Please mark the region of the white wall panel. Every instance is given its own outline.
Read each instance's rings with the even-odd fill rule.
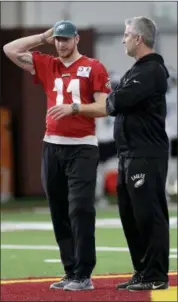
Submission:
[[[26,1],[22,2],[22,9],[23,13],[21,19],[22,17],[22,24],[26,24],[24,25],[31,27],[39,23],[40,24],[41,17],[41,13],[39,7],[39,2],[34,2],[36,1],[30,2],[28,1],[24,2]]]
[[[165,60],[165,62],[168,66],[172,66],[176,71],[177,69],[177,57],[178,53],[177,44],[177,35],[173,35],[169,34],[170,35],[161,35],[159,41],[159,50],[160,52],[163,56]]]
[[[1,27],[8,28],[12,28],[20,25],[21,24],[20,9],[21,3],[19,2],[3,2],[2,0],[1,5]]]
[[[138,2],[133,3],[115,2],[111,2],[76,2],[71,4],[71,12],[72,20],[79,26],[89,26],[93,25],[98,26],[115,25],[120,26],[118,25],[123,25],[125,18],[142,15],[150,15],[151,11],[151,6],[149,2],[142,2],[138,3]]]
[[[1,21],[3,26],[14,25],[18,23],[16,16],[16,11],[17,13],[19,3],[23,5],[23,15],[22,19],[24,25],[30,26],[50,26],[55,22],[65,17],[70,18],[75,22],[77,26],[82,27],[100,26],[109,24],[118,26],[123,24],[125,18],[134,16],[135,15],[150,15],[151,11],[151,4],[148,2],[137,2],[133,3],[127,2],[126,3],[122,2],[76,2],[60,1],[56,2],[50,1],[45,2],[43,1],[28,1],[20,2],[15,1],[11,2],[2,2],[3,20],[1,17]],[[68,14],[66,17],[66,13]]]
[[[131,67],[134,62],[134,58],[128,57],[125,53],[124,47],[121,40],[122,40],[122,36],[109,37],[105,36],[106,37],[101,37],[97,39],[96,43],[95,54],[96,52],[96,57],[106,66],[109,71],[113,71],[118,72],[121,77],[130,67]]]
[[[40,13],[41,11],[41,19],[39,24],[43,25],[41,26],[46,26],[46,25],[50,27],[51,26],[56,22],[63,19],[70,19],[70,2],[64,2],[60,1],[56,2],[52,2],[48,1],[50,2],[38,2],[41,8]]]
[[[99,1],[100,2],[78,1],[56,1],[58,2],[50,1],[1,1],[1,23],[2,27],[11,27],[18,24],[22,21],[25,26],[50,26],[58,20],[65,18],[71,18],[79,27],[104,26],[108,26],[110,25],[118,27],[124,23],[125,18],[142,15],[150,17],[155,15],[155,17],[161,20],[165,18],[170,21],[167,24],[174,20],[174,25],[177,19],[176,8],[176,2],[168,2],[164,5],[160,2],[151,1],[141,2],[115,2],[109,1],[105,2]],[[21,5],[23,10],[21,16],[19,18],[19,8]],[[168,12],[171,18],[168,18]],[[167,15],[164,15],[166,11]]]

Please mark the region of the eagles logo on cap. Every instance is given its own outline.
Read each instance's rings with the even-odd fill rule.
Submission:
[[[68,21],[63,21],[65,20],[57,22],[56,23],[54,26],[54,30],[53,37],[69,37],[69,38],[77,35],[78,33],[78,31],[76,27],[72,22],[67,20]]]

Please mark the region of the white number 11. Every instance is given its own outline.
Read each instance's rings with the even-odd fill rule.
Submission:
[[[67,92],[72,94],[72,99],[73,103],[81,104],[80,91],[80,84],[79,79],[71,79],[67,88]],[[56,104],[59,105],[63,104],[64,97],[63,92],[63,82],[62,78],[56,78],[55,80],[54,87],[53,91],[57,91],[57,93]]]

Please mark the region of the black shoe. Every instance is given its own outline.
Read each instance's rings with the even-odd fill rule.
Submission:
[[[143,283],[129,285],[127,289],[130,291],[134,291],[151,290],[163,290],[168,288],[168,282],[155,281],[153,282],[141,282]]]
[[[126,282],[118,284],[116,287],[117,290],[127,289],[128,287],[129,286],[133,284],[137,284],[140,283],[143,277],[142,273],[138,272],[135,272],[131,279]]]
[[[50,285],[50,289],[63,289],[64,287],[65,286],[69,284],[73,279],[73,276],[68,276],[66,275],[58,282],[53,283]]]

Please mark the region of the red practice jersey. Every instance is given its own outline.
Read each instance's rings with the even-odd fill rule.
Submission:
[[[83,104],[89,104],[94,102],[93,94],[96,92],[110,93],[110,83],[108,74],[104,66],[99,61],[83,56],[67,67],[58,58],[38,52],[33,52],[33,61],[36,74],[34,77],[36,83],[41,83],[45,91],[47,98],[47,109],[58,104],[70,104],[74,103]],[[46,135],[54,135],[66,137],[74,137],[79,138],[91,135],[95,135],[95,122],[94,118],[91,118],[80,115],[72,115],[61,118],[60,120],[53,120],[50,116],[46,116]]]

